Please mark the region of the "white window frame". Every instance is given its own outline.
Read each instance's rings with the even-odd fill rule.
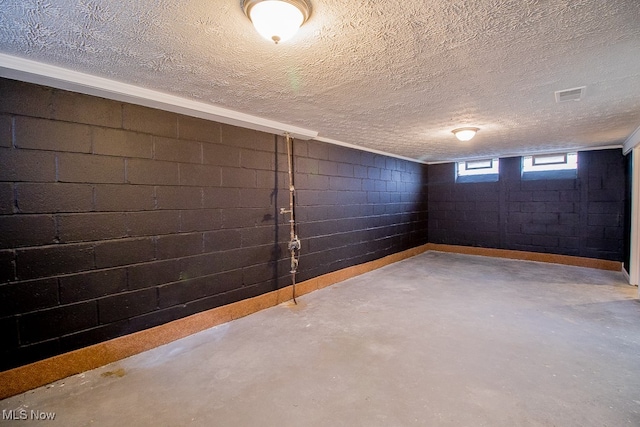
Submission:
[[[577,170],[577,163],[578,157],[577,152],[568,152],[566,153],[562,153],[538,155],[523,156],[522,165],[522,173],[570,170]]]
[[[494,158],[492,159],[487,159],[473,160],[457,162],[457,177],[469,176],[490,175],[495,175],[499,174],[499,158]]]

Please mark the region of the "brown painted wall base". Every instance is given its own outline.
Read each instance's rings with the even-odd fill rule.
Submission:
[[[622,271],[622,262],[580,257],[532,252],[487,248],[462,246],[427,243],[428,250],[485,256],[542,262],[576,266],[614,271]]]
[[[94,345],[0,373],[0,400],[67,377],[96,368],[151,349],[207,329],[248,315],[290,300],[293,296],[292,285],[279,290],[197,314],[146,330]],[[296,289],[296,296],[300,296],[399,261],[412,257],[430,250],[563,264],[617,271],[621,271],[621,263],[617,262],[567,256],[495,249],[457,246],[430,243],[373,261],[323,275],[297,284]]]

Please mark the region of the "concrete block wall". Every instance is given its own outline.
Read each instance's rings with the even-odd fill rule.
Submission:
[[[424,244],[428,242],[426,186],[427,166],[420,164],[312,141],[301,141],[296,144],[296,216],[300,223],[299,230],[301,236],[307,236],[302,243],[300,280],[304,280]]]
[[[0,78],[0,338],[0,370],[4,370],[160,324],[198,312],[268,292],[289,285],[288,224],[278,209],[288,206],[287,163],[283,139],[267,134],[157,110]],[[294,141],[299,234],[303,242],[299,281],[377,258],[427,242],[426,166],[313,141]]]
[[[576,179],[521,179],[521,157],[500,159],[500,176],[498,182],[482,183],[455,183],[455,163],[431,165],[429,169],[429,242],[560,254],[619,261],[623,261],[625,252],[625,227],[627,211],[626,203],[627,163],[620,149],[581,152],[578,156],[578,173]]]

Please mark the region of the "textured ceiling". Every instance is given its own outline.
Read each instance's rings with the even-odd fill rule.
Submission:
[[[259,37],[235,0],[0,0],[0,52],[155,90],[319,132],[319,137],[431,162],[622,144],[640,124],[640,0],[422,0],[314,0],[311,18],[291,41],[276,45]],[[555,103],[554,91],[587,85],[585,98],[580,102]],[[461,126],[475,126],[481,129],[475,139],[465,143],[458,142],[449,131]]]

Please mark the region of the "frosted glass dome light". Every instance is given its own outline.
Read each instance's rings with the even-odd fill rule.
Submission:
[[[459,141],[468,141],[472,139],[475,135],[479,129],[479,128],[468,127],[466,128],[462,128],[456,129],[452,131]]]
[[[258,33],[266,39],[277,43],[290,39],[308,18],[311,10],[310,5],[304,0],[245,0],[243,3],[243,10],[252,22]]]

